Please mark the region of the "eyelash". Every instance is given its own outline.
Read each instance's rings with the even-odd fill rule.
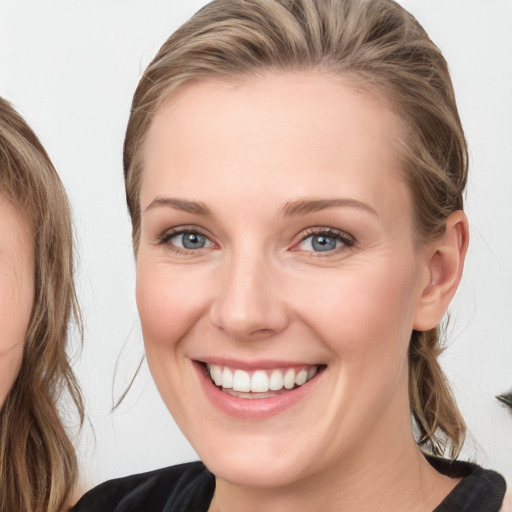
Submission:
[[[295,243],[292,248],[293,251],[307,253],[311,257],[324,257],[352,247],[356,244],[356,240],[350,235],[342,231],[331,228],[325,228],[313,227],[305,230],[301,235],[299,242]],[[190,234],[196,234],[206,238],[210,244],[215,245],[211,240],[210,237],[195,227],[191,226],[182,226],[184,227],[170,229],[157,236],[157,245],[167,245],[173,251],[179,254],[185,254],[198,253],[201,248],[197,249],[189,249],[178,247],[170,243],[171,239],[179,235]],[[325,251],[325,255],[322,251],[306,251],[297,247],[309,238],[315,236],[322,236],[327,238],[331,238],[342,243],[342,247],[335,248],[332,250]]]

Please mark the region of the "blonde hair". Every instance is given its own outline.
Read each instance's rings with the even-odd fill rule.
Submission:
[[[83,420],[83,406],[80,391],[66,354],[68,323],[72,314],[80,327],[80,319],[73,281],[73,245],[69,206],[64,189],[48,156],[37,137],[22,118],[6,100],[0,98],[0,194],[9,200],[26,218],[33,235],[35,258],[35,289],[33,309],[27,331],[21,369],[0,411],[0,511],[61,512],[75,484],[77,476],[77,463],[73,447],[55,405],[66,391],[78,410],[81,424]]]
[[[248,78],[266,70],[313,70],[350,78],[351,83],[380,94],[401,122],[403,135],[397,142],[405,177],[412,193],[417,237],[420,242],[436,238],[443,233],[447,215],[463,207],[463,192],[467,178],[467,148],[456,105],[446,60],[415,18],[392,0],[214,0],[198,12],[166,41],[146,70],[135,92],[124,145],[124,166],[127,201],[132,220],[134,248],[138,247],[140,224],[140,192],[143,145],[154,115],[162,102],[182,85],[205,77]],[[460,451],[465,435],[465,425],[437,359],[440,349],[439,328],[426,332],[412,331],[409,353],[410,371],[409,390],[411,411],[419,433],[418,443],[434,454],[442,454],[449,444],[452,457]]]

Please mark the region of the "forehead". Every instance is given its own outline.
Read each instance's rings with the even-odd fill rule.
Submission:
[[[173,190],[173,195],[189,194],[191,185],[198,194],[205,193],[213,197],[216,189],[234,192],[250,185],[253,189],[263,183],[269,192],[279,190],[287,182],[289,194],[325,196],[326,188],[347,187],[352,195],[371,194],[376,202],[390,181],[402,181],[394,140],[401,128],[385,101],[337,77],[311,72],[270,72],[258,77],[236,81],[211,79],[185,85],[162,104],[153,121],[144,147],[141,198],[142,209],[159,193],[159,188],[168,184]]]

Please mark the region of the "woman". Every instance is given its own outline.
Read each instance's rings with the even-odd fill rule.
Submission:
[[[83,410],[80,392],[65,351],[70,315],[79,320],[73,280],[72,238],[69,207],[65,191],[47,154],[36,136],[23,119],[8,102],[0,98],[0,282],[2,293],[0,304],[1,331],[0,352],[0,510],[8,512],[35,512],[62,511],[68,502],[77,478],[77,463],[73,447],[57,410],[57,401],[67,392],[83,418]]]
[[[467,150],[446,62],[415,19],[390,0],[215,0],[202,9],[164,44],[140,81],[134,97],[125,141],[124,166],[137,266],[137,299],[149,366],[163,400],[202,461],[108,482],[87,494],[76,507],[77,511],[347,511],[376,510],[403,511],[500,510],[505,489],[503,477],[472,464],[438,458],[447,452],[455,458],[464,441],[465,426],[437,360],[439,352],[439,324],[459,284],[468,242],[468,225],[463,209],[463,192],[467,177]]]

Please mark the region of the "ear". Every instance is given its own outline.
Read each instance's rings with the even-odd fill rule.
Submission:
[[[436,327],[441,321],[457,289],[461,278],[469,240],[469,230],[467,218],[463,211],[458,210],[452,213],[447,219],[444,235],[428,246],[427,261],[427,272],[430,279],[423,291],[417,306],[413,328],[419,331],[426,331]]]

